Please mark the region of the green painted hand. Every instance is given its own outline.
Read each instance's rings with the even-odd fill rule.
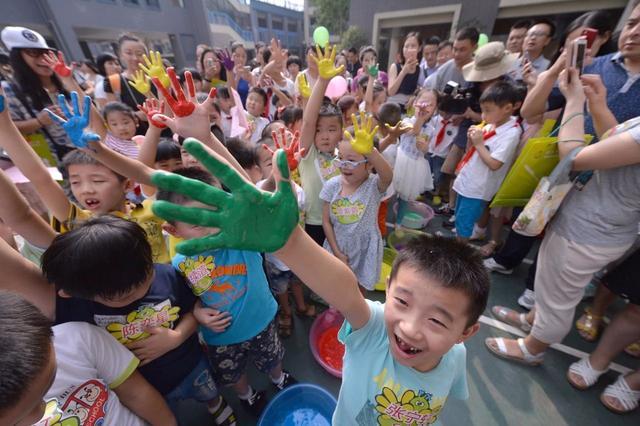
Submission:
[[[329,80],[338,75],[344,73],[344,64],[337,68],[335,67],[336,47],[334,44],[334,46],[325,48],[324,55],[319,46],[316,46],[316,51],[317,55],[311,55],[312,60],[316,62],[318,66],[318,73],[322,79]]]
[[[375,64],[377,65],[373,65],[366,67],[366,70],[369,76],[376,78],[378,76],[379,72],[379,64]]]
[[[374,145],[374,136],[377,134],[378,126],[373,127],[373,118],[361,111],[360,114],[360,123],[359,125],[355,114],[352,114],[352,121],[354,130],[355,138],[347,131],[343,132],[346,139],[351,145],[354,151],[363,155],[367,155],[372,152]]]
[[[298,221],[298,207],[295,195],[289,181],[289,172],[285,152],[279,149],[276,153],[274,173],[277,181],[277,189],[275,193],[261,191],[242,177],[215,153],[194,138],[188,138],[182,146],[220,180],[230,193],[202,182],[171,173],[157,172],[152,175],[152,181],[157,187],[179,193],[210,206],[214,209],[182,206],[167,202],[159,201],[153,203],[153,213],[166,220],[179,221],[207,227],[219,228],[220,232],[204,237],[186,241],[177,245],[177,251],[186,255],[194,255],[212,249],[227,248],[265,252],[273,252],[284,246]]]

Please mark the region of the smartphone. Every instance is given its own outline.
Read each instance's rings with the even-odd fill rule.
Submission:
[[[591,28],[586,27],[582,32],[581,36],[585,37],[587,41],[587,48],[591,48],[598,34],[598,30]]]
[[[584,64],[587,48],[587,41],[586,37],[579,37],[573,42],[572,57],[572,64],[571,66],[577,69],[580,76],[583,71]]]

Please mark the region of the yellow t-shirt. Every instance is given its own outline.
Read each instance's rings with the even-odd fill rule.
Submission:
[[[133,221],[140,225],[146,232],[148,241],[151,246],[153,259],[153,263],[170,263],[169,253],[162,232],[162,225],[165,221],[153,214],[151,208],[152,200],[148,199],[137,205],[128,203],[127,206],[128,213],[117,211],[110,212],[110,214]],[[60,222],[54,217],[52,220],[52,226],[54,230],[60,233],[68,232],[76,226],[94,216],[90,211],[81,209],[78,205],[71,204],[69,213],[65,222]]]

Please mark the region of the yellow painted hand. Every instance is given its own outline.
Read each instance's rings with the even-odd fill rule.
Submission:
[[[160,81],[165,88],[168,88],[170,85],[170,80],[162,61],[161,53],[157,51],[151,51],[150,54],[151,59],[145,54],[143,58],[145,65],[140,64],[139,67],[144,71],[147,76],[151,79],[155,77]]]
[[[360,114],[360,123],[359,125],[355,114],[352,114],[352,120],[355,138],[347,131],[343,132],[346,139],[351,145],[354,151],[366,156],[372,152],[374,145],[374,136],[377,134],[378,126],[373,127],[373,120],[372,116],[368,115],[361,111]]]
[[[324,55],[319,46],[316,46],[317,55],[312,55],[312,60],[316,62],[318,66],[318,70],[319,74],[322,79],[329,80],[334,77],[344,72],[344,64],[337,68],[335,67],[336,47],[334,44],[334,46],[325,48]]]
[[[134,75],[133,81],[129,81],[129,84],[142,94],[146,94],[150,92],[150,80],[143,72],[139,70]]]
[[[310,97],[311,93],[311,88],[309,84],[305,73],[300,73],[300,75],[298,79],[298,89],[300,94],[304,99],[308,99]]]

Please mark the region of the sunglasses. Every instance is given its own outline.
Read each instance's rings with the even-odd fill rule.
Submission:
[[[21,50],[28,56],[33,58],[37,58],[50,52],[56,52],[52,49],[42,49],[30,48],[26,48]]]
[[[367,159],[359,160],[360,161],[341,160],[337,157],[333,159],[333,161],[334,165],[339,168],[343,168],[354,169],[358,167],[359,165],[367,163],[368,161]]]

